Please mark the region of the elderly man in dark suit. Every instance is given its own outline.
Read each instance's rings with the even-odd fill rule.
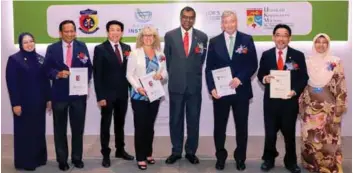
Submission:
[[[226,130],[230,109],[232,106],[236,130],[236,137],[237,147],[234,152],[234,158],[236,161],[236,168],[243,171],[246,167],[245,163],[247,146],[248,128],[249,100],[253,97],[251,79],[258,67],[256,51],[253,39],[250,35],[237,31],[237,17],[235,13],[231,11],[225,11],[222,15],[222,26],[224,32],[210,40],[207,57],[206,70],[205,70],[208,89],[213,98],[214,118],[214,139],[216,147],[216,152],[217,162],[215,167],[219,170],[224,170],[225,162],[228,154],[224,147],[226,135]],[[232,80],[229,82],[232,89],[236,90],[236,94],[220,97],[216,89],[212,74],[212,71],[224,67],[230,67],[232,75]]]

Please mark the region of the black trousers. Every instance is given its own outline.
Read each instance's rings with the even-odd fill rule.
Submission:
[[[107,100],[107,104],[106,106],[101,108],[101,121],[100,132],[101,152],[104,158],[105,157],[109,157],[111,150],[109,147],[110,137],[110,128],[111,124],[112,116],[114,116],[114,123],[115,143],[116,153],[122,153],[124,150],[125,143],[124,142],[124,127],[127,108],[128,104],[128,100],[126,99],[117,99],[113,101],[111,101]]]
[[[66,102],[53,102],[53,111],[54,131],[54,135],[55,149],[58,163],[66,163],[68,158],[67,130],[67,126],[68,116],[69,115],[70,124],[72,137],[72,150],[71,157],[72,161],[82,161],[83,143],[83,136],[85,123],[86,105],[86,99],[77,100]]]
[[[131,99],[131,102],[134,115],[135,137],[135,144],[136,160],[139,161],[145,161],[148,157],[152,156],[153,149],[154,127],[155,122],[158,112],[160,102],[161,101],[157,100],[151,103],[149,101],[145,101],[135,100]]]
[[[213,99],[214,113],[214,140],[216,148],[216,156],[218,160],[226,160],[228,155],[226,149],[224,148],[226,136],[226,129],[228,121],[230,108],[231,106],[233,110],[233,115],[235,123],[236,135],[236,139],[237,147],[234,152],[234,160],[246,160],[246,156],[248,133],[248,123],[249,103],[249,99],[241,99],[234,95],[226,96],[219,99]]]
[[[264,111],[265,133],[265,143],[264,152],[262,158],[264,160],[274,160],[278,155],[276,148],[277,133],[280,130],[284,136],[285,148],[286,153],[284,159],[284,164],[296,164],[297,160],[295,142],[295,130],[298,111],[298,99],[296,98],[291,99],[287,100],[277,99],[268,99],[268,98],[264,100]]]

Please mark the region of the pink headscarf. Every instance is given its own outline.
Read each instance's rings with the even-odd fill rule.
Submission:
[[[316,35],[313,40],[313,47],[312,49],[313,55],[307,57],[306,61],[309,78],[308,84],[313,87],[319,87],[319,88],[323,87],[329,83],[334,73],[334,71],[328,69],[328,65],[333,62],[337,64],[338,63],[340,59],[337,57],[331,55],[330,46],[330,38],[327,34],[321,33],[317,35]],[[321,37],[322,36],[327,39],[328,43],[328,47],[326,51],[327,52],[321,53],[317,52],[315,48],[315,43],[319,37]]]

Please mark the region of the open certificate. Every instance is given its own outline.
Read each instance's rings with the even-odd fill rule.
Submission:
[[[155,80],[154,81],[153,76],[157,73],[154,71],[144,76],[139,78],[140,82],[145,90],[150,102],[152,102],[160,98],[165,95],[165,92],[162,84],[160,80]]]
[[[287,95],[290,93],[291,89],[291,83],[290,79],[291,79],[290,75],[290,71],[276,70],[271,70],[270,73],[270,75],[274,77],[274,79],[271,79],[270,86],[270,98],[287,98]]]
[[[87,95],[88,93],[88,69],[86,68],[70,68],[69,83],[69,95]]]
[[[212,73],[214,81],[218,96],[220,96],[220,97],[229,95],[236,94],[236,93],[235,89],[232,89],[229,85],[232,79],[232,75],[230,67],[226,67],[215,70],[212,70]]]

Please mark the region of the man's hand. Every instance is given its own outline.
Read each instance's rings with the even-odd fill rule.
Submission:
[[[67,78],[70,74],[70,72],[66,70],[62,70],[64,71],[60,71],[57,75],[58,78]]]
[[[214,99],[219,99],[221,97],[219,96],[218,95],[216,89],[214,89],[211,91],[212,97],[216,98]]]
[[[264,76],[264,79],[263,77],[265,84],[268,84],[272,81],[270,80],[275,78],[274,77],[270,75],[266,75],[268,76]]]
[[[13,109],[14,114],[18,116],[20,116],[22,112],[21,106],[14,106]]]
[[[232,79],[229,85],[230,85],[232,89],[234,89],[238,87],[240,84],[241,86],[241,81],[236,77]]]
[[[106,100],[104,98],[102,101],[101,99],[98,103],[99,106],[101,107],[105,107],[107,104]]]
[[[291,90],[287,95],[285,98],[281,98],[284,99],[290,99],[297,94],[296,93],[294,90]]]

